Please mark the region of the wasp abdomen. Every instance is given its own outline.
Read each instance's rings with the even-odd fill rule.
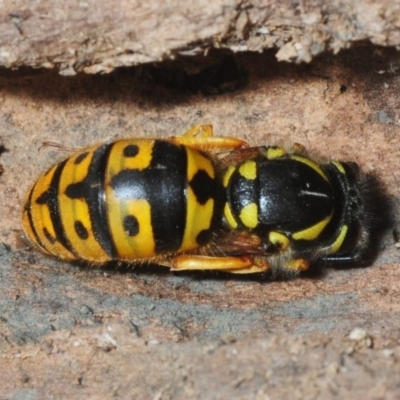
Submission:
[[[23,219],[24,227],[31,239],[47,252],[68,259],[80,259],[99,262],[115,259],[128,260],[148,259],[159,255],[192,250],[207,243],[211,236],[211,230],[217,186],[212,161],[202,152],[166,141],[141,139],[135,140],[124,140],[90,149],[74,156],[55,166],[36,182],[26,201]]]

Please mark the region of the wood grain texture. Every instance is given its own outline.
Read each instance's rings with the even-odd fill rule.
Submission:
[[[72,75],[78,72],[93,73],[109,72],[118,67],[170,60],[182,55],[206,54],[211,48],[224,48],[234,52],[257,51],[273,48],[277,50],[276,59],[283,61],[309,62],[317,55],[327,50],[336,53],[362,40],[385,46],[400,46],[400,5],[396,1],[352,0],[338,1],[307,0],[303,2],[255,0],[250,1],[230,0],[193,0],[189,2],[170,0],[163,2],[156,0],[114,0],[101,2],[94,0],[60,2],[55,0],[30,2],[19,0],[3,0],[0,12],[0,66],[15,68],[24,66],[54,68],[64,75]]]

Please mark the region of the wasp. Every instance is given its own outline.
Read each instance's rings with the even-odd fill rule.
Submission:
[[[278,146],[263,146],[251,147],[243,140],[227,137],[214,137],[212,125],[195,125],[182,136],[175,136],[164,139],[127,139],[104,144],[81,151],[49,169],[31,188],[24,203],[22,220],[24,231],[31,242],[44,252],[64,260],[101,264],[113,260],[135,263],[149,262],[167,266],[173,271],[192,270],[216,270],[239,274],[261,273],[267,271],[300,272],[308,269],[313,262],[348,263],[360,260],[368,244],[369,232],[366,221],[364,179],[356,162],[334,162],[318,163],[299,150],[299,145],[289,152]]]

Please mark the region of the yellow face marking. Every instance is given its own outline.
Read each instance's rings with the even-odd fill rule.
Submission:
[[[201,231],[210,229],[214,211],[215,202],[213,198],[208,199],[205,204],[201,204],[198,202],[195,194],[191,187],[188,187],[187,192],[187,202],[186,223],[182,243],[178,252],[188,251],[196,249],[200,246],[196,240],[198,235]],[[198,171],[201,170],[205,171],[212,179],[216,176],[212,162],[206,157],[199,152],[193,149],[187,147],[187,180],[190,182]]]
[[[243,207],[240,213],[239,217],[242,222],[246,227],[250,228],[254,228],[257,226],[258,222],[258,208],[256,204],[255,203],[251,203],[244,207]]]
[[[267,159],[271,160],[279,158],[285,155],[286,153],[286,152],[283,148],[273,146],[275,147],[268,147],[265,152],[265,157],[266,155]]]
[[[246,162],[242,164],[239,168],[239,173],[245,178],[249,180],[255,180],[257,176],[257,170],[255,161],[246,161]]]
[[[343,174],[344,174],[345,176],[346,172],[343,166],[340,162],[334,161],[331,162],[331,163],[336,166],[339,171]]]
[[[313,240],[317,238],[325,228],[328,223],[329,223],[331,219],[331,215],[314,225],[301,231],[297,232],[292,235],[293,239],[298,240]]]
[[[223,185],[225,188],[228,187],[230,179],[234,171],[235,171],[235,167],[234,166],[230,166],[226,172],[223,178]]]
[[[279,232],[274,231],[270,231],[268,237],[269,241],[275,246],[281,250],[285,249],[289,246],[290,242],[289,238],[285,235]]]
[[[343,244],[344,241],[346,237],[348,231],[348,227],[347,225],[343,225],[338,236],[332,245],[329,247],[328,252],[329,254],[333,254],[337,253]]]
[[[77,165],[74,160],[81,155],[69,158],[65,165],[60,179],[58,201],[59,201],[60,217],[66,234],[73,248],[83,259],[101,262],[107,261],[109,258],[107,254],[98,243],[93,234],[90,217],[89,206],[84,199],[72,199],[65,194],[69,185],[81,182],[86,178],[93,156],[93,149],[91,149],[86,157]],[[76,222],[82,225],[88,234],[86,239],[82,239],[78,234],[75,226]]]
[[[228,203],[226,203],[224,209],[224,216],[231,228],[236,229],[237,229],[238,225],[235,219],[234,218],[231,210]]]
[[[290,157],[295,160],[303,163],[307,165],[311,168],[315,170],[322,178],[329,182],[329,181],[326,175],[319,165],[310,159],[306,157],[298,155],[291,155]]]

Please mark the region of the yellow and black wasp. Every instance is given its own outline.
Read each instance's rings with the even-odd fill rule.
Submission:
[[[249,147],[245,141],[226,137],[213,137],[212,125],[196,125],[182,136],[163,139],[132,139],[103,144],[78,153],[56,165],[39,178],[28,193],[23,209],[23,226],[28,238],[44,252],[65,260],[80,260],[98,264],[113,260],[132,262],[146,261],[170,267],[173,271],[190,270],[216,270],[242,274],[270,271],[305,271],[314,262],[354,262],[362,257],[368,243],[368,232],[364,208],[364,179],[356,163],[333,161],[319,164],[301,152],[287,152],[281,147]]]

